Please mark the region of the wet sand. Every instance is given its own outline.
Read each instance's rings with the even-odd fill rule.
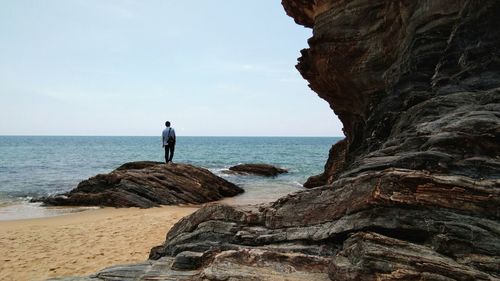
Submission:
[[[128,208],[121,209],[107,208],[92,210],[55,217],[7,221],[0,221],[0,280],[28,280],[33,281],[42,280],[53,277],[88,275],[112,265],[140,262],[146,260],[152,247],[163,243],[167,232],[179,219],[196,211],[197,207],[164,206],[166,207],[148,209]]]

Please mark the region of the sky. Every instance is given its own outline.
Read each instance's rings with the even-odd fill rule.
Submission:
[[[295,67],[301,49],[305,48],[312,31],[296,24],[285,13],[279,0],[221,0],[217,1],[129,0],[0,0],[0,135],[160,135],[166,120],[170,120],[178,136],[342,136],[342,126],[327,103],[311,91]]]

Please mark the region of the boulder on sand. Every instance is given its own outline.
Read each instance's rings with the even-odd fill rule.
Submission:
[[[266,164],[241,164],[229,168],[229,171],[233,173],[244,174],[251,174],[271,177],[272,176],[276,176],[283,173],[289,172],[285,169]]]
[[[100,174],[83,181],[74,189],[67,193],[43,198],[40,201],[47,205],[65,206],[100,206],[123,207],[139,207],[143,208],[154,207],[161,205],[196,204],[219,200],[225,197],[230,197],[244,192],[244,190],[205,169],[186,164],[166,164],[161,162],[142,161],[126,163],[108,174]]]

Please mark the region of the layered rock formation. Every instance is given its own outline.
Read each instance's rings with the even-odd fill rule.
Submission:
[[[328,102],[344,124],[345,140],[332,148],[324,173],[311,179],[308,185],[317,187],[285,197],[269,205],[249,207],[208,206],[183,219],[169,232],[165,244],[151,250],[152,262],[134,275],[135,280],[171,280],[333,280],[500,280],[500,2],[495,0],[350,0],[282,0],[285,11],[299,24],[313,28],[313,36],[309,41],[310,48],[303,50],[297,68],[316,93]],[[183,262],[187,256],[196,258],[195,269],[184,271],[173,270],[170,265]],[[109,276],[124,276],[126,271],[114,268],[97,277],[105,280]],[[154,270],[156,264],[168,267],[161,274]]]
[[[243,174],[250,174],[263,176],[272,177],[276,176],[280,174],[286,173],[289,172],[285,169],[284,169],[267,164],[242,164],[234,166],[233,166],[229,168],[230,173],[231,172]]]
[[[498,56],[499,52],[497,27],[499,22],[496,1],[441,1],[284,1],[285,7],[298,23],[314,27],[314,35],[309,41],[311,48],[303,51],[297,68],[310,83],[310,87],[328,102],[344,124],[347,145],[339,145],[337,155],[331,155],[330,161],[343,161],[345,166],[340,171],[354,174],[364,170],[377,170],[393,167],[427,170],[436,173],[463,175],[472,178],[499,178],[499,165],[496,156],[500,154],[498,132],[498,87],[500,79]],[[331,183],[338,177],[331,177],[322,183]],[[338,170],[333,168],[326,171],[327,176]]]
[[[67,193],[41,199],[46,205],[69,206],[100,206],[123,207],[136,207],[147,208],[162,205],[191,204],[199,204],[219,200],[225,197],[234,196],[243,192],[241,188],[213,174],[205,169],[185,164],[165,164],[161,162],[142,161],[126,163],[110,173],[97,175],[81,182],[76,188]]]
[[[313,28],[313,36],[309,41],[310,48],[303,51],[297,67],[314,91],[329,103],[344,125],[346,139],[333,147],[324,174],[309,181],[323,186],[283,198],[269,206],[251,211],[236,208],[202,209],[183,221],[170,232],[163,248],[153,250],[152,257],[174,256],[183,251],[217,251],[221,255],[228,250],[240,251],[244,248],[257,248],[268,251],[310,255],[304,262],[320,257],[329,259],[328,275],[333,280],[490,280],[499,277],[500,235],[500,89],[500,1],[439,0],[433,1],[399,1],[283,0],[284,9],[299,23]],[[199,275],[210,269],[210,263]]]
[[[329,152],[329,156],[327,162],[324,167],[324,172],[318,175],[309,177],[307,181],[303,185],[304,187],[309,188],[316,187],[324,185],[328,183],[332,183],[337,176],[343,169],[345,161],[347,147],[348,143],[346,139],[343,139],[332,146]]]

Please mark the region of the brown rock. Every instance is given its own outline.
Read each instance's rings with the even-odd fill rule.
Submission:
[[[203,255],[203,253],[186,251],[181,253],[180,253],[176,256],[173,264],[172,265],[172,269],[181,270],[191,270],[199,268],[201,266]]]
[[[331,280],[493,280],[500,277],[498,258],[500,254],[500,131],[500,31],[499,26],[500,1],[439,0],[435,1],[341,1],[283,0],[284,9],[299,23],[313,28],[313,36],[309,41],[310,48],[303,51],[297,67],[314,91],[328,102],[344,124],[345,140],[333,146],[323,174],[310,179],[306,186],[323,186],[289,195],[269,205],[250,210],[239,207],[204,207],[182,221],[168,234],[161,256],[173,256],[182,251],[240,251],[245,248],[262,249],[282,253],[299,253],[333,258],[328,271]],[[214,261],[207,260],[205,271],[217,267]]]
[[[347,145],[348,144],[346,139],[343,139],[332,146],[330,150],[328,160],[324,168],[324,172],[319,175],[313,176],[307,179],[303,186],[307,188],[311,188],[320,186],[328,184],[333,182],[337,178],[339,173],[344,168]]]
[[[251,174],[271,177],[276,176],[283,173],[289,172],[285,169],[266,164],[241,164],[239,165],[233,166],[229,168],[230,171],[243,174]]]
[[[83,181],[74,189],[68,193],[42,199],[46,205],[96,206],[129,207],[139,207],[144,208],[162,205],[185,204],[197,204],[219,200],[225,197],[234,196],[244,191],[240,188],[205,169],[185,164],[166,164],[159,162],[143,161],[126,163],[108,174],[101,174]]]
[[[376,233],[357,233],[344,242],[343,250],[336,255],[330,264],[329,275],[331,280],[357,280],[362,281],[393,280],[492,280],[491,276],[480,271],[472,267],[464,266],[451,258],[438,254],[431,248],[417,244],[384,236]]]

